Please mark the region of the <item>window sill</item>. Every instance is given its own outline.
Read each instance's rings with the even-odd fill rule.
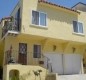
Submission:
[[[79,33],[73,32],[74,35],[82,36],[86,36],[85,35],[84,33]]]
[[[36,25],[32,24],[29,26],[33,27],[43,29],[48,29],[48,27],[46,26]]]

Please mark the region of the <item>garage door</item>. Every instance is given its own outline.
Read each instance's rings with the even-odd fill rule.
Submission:
[[[82,57],[78,54],[66,54],[64,55],[63,55],[64,69],[64,74],[77,74],[81,73],[81,65]]]
[[[49,71],[53,71],[54,73],[63,74],[63,69],[62,58],[62,54],[50,53],[48,53],[44,55],[50,59],[50,61],[48,61],[49,69]],[[46,64],[47,66],[47,60],[45,59],[44,63],[45,61],[45,65],[47,68]]]
[[[50,59],[48,62],[46,57],[44,62],[46,69],[48,66],[49,71],[51,72],[51,71],[55,73],[62,74],[62,75],[65,74],[65,75],[68,74],[68,75],[73,74],[77,74],[81,73],[82,69],[81,71],[81,65],[82,59],[81,55],[77,54],[64,54],[52,53],[48,53],[44,55],[47,57],[49,58],[47,59]],[[48,64],[48,65],[47,66],[47,64]]]

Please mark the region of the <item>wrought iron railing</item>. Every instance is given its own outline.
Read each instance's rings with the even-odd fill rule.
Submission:
[[[10,63],[13,63],[13,64],[22,64],[18,61],[19,51],[13,50],[11,51],[9,50],[5,52],[5,64],[10,64]],[[30,57],[29,58],[31,58],[29,62],[30,62],[30,65],[42,65],[44,67],[44,60],[46,58],[47,61],[47,65],[46,65],[47,67],[46,67],[47,69],[49,68],[48,62],[49,63],[50,59],[48,57],[44,56],[44,54],[41,53],[41,57],[40,58],[33,58],[33,56],[32,55],[34,54],[32,52],[27,52],[27,54],[29,54]],[[24,59],[23,59],[24,60]],[[30,61],[31,61],[31,62]],[[28,64],[27,65],[28,65]]]
[[[13,21],[7,21],[7,24],[4,25],[2,29],[2,37],[9,31],[19,31],[20,26],[17,24],[19,24],[20,24],[20,20],[19,19],[19,23],[18,22],[18,20],[16,19],[11,20]]]

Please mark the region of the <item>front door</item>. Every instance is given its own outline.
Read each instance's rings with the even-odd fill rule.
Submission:
[[[25,43],[19,43],[19,53],[18,62],[21,64],[26,65],[27,63],[27,44]]]

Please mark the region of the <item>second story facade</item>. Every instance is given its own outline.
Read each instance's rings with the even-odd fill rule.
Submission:
[[[26,0],[20,0],[16,7],[14,9],[12,13],[11,12],[11,16],[13,16],[15,20],[16,22],[17,20],[17,31],[21,32],[20,33],[32,35],[40,36],[48,38],[52,38],[62,40],[73,41],[77,42],[81,42],[86,43],[86,20],[85,15],[86,17],[86,11],[81,10],[77,9],[77,10],[71,8],[71,9],[58,5],[42,0],[28,0],[30,1]],[[85,4],[84,7],[86,7]]]

